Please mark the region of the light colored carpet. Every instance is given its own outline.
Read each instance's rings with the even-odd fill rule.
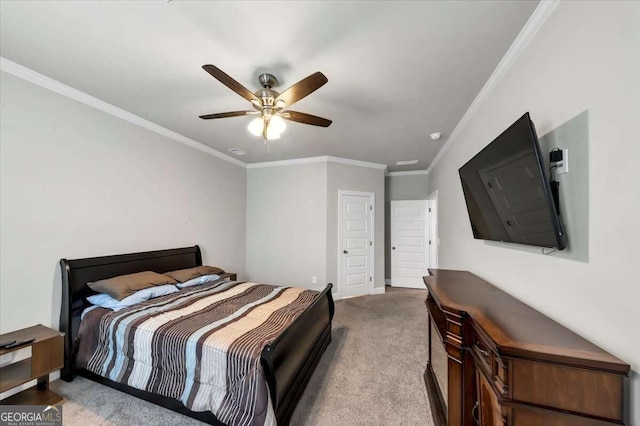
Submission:
[[[424,303],[426,290],[399,289],[387,287],[384,295],[366,296],[337,301],[333,325],[332,342],[319,363],[291,419],[291,425],[433,425],[422,376],[427,362],[427,315]],[[64,426],[97,425],[196,425],[200,422],[82,378],[78,378],[70,384],[59,380],[52,383],[52,388],[66,398],[63,406]]]

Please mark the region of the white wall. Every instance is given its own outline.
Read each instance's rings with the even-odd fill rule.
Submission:
[[[636,2],[561,2],[515,64],[488,98],[429,175],[430,189],[439,191],[440,225],[440,267],[470,270],[631,364],[632,370],[640,371],[640,324],[638,313],[640,290],[637,267],[640,256],[640,202],[639,175],[640,145],[637,128],[640,111],[640,3]],[[488,243],[473,239],[456,170],[525,112],[529,110],[541,136],[588,109],[589,130],[589,257],[587,262],[542,255],[538,249]],[[640,381],[636,372],[631,379],[632,424],[640,424]]]
[[[323,289],[329,281],[337,287],[337,249],[338,193],[338,189],[372,192],[376,194],[375,225],[375,287],[384,287],[384,170],[323,160],[318,161],[247,169],[247,273],[250,280],[316,289]],[[312,284],[312,276],[317,277],[317,284]]]
[[[327,279],[334,284],[334,291],[338,287],[338,259],[339,253],[338,230],[339,190],[349,190],[367,192],[375,193],[374,226],[374,257],[375,261],[374,276],[374,288],[384,288],[384,216],[385,178],[383,169],[379,169],[339,163],[328,162],[327,209]]]
[[[57,328],[60,305],[61,284],[58,262],[61,258],[78,258],[185,246],[200,244],[204,262],[244,275],[245,234],[246,171],[241,168],[10,75],[2,72],[0,85],[0,332],[6,332],[40,323]]]
[[[248,169],[247,178],[247,207],[246,218],[247,228],[246,269],[249,280],[281,285],[285,285],[316,289],[324,288],[327,282],[326,276],[327,182],[327,162],[316,162],[312,163]],[[317,276],[317,284],[311,284],[312,276]]]
[[[430,193],[428,184],[429,180],[429,174],[416,174],[414,175],[394,175],[386,176],[385,180],[386,188],[386,200],[422,200],[426,199]]]
[[[390,217],[391,212],[390,207],[390,201],[395,200],[426,200],[430,194],[429,185],[429,178],[428,174],[417,174],[413,175],[394,175],[386,176],[385,181],[385,253],[384,257],[385,263],[385,279],[391,279],[391,241],[390,230],[391,226]]]

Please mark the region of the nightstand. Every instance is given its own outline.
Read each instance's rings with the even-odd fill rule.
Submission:
[[[228,279],[232,281],[236,281],[237,279],[237,274],[235,273],[223,273],[225,274],[220,274],[220,278]]]
[[[32,342],[9,349],[0,349],[0,355],[4,355],[31,347],[31,357],[0,367],[0,392],[4,392],[28,382],[37,379],[37,385],[0,401],[0,405],[55,405],[64,399],[49,389],[49,373],[62,368],[64,363],[63,333],[41,325],[37,325],[28,328],[5,334],[0,335],[0,342],[22,341],[36,339]]]

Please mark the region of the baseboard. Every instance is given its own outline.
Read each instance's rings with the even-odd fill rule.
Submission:
[[[372,293],[370,293],[375,295],[378,294],[384,294],[385,292],[385,288],[384,286],[382,287],[374,287]]]

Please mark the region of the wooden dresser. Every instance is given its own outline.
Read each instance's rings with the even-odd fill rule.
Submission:
[[[460,425],[569,426],[582,426],[623,424],[626,410],[623,406],[625,387],[630,368],[627,364],[525,304],[469,272],[433,269],[424,280],[429,292],[426,304],[429,314],[429,360],[425,374],[425,380],[436,424]],[[573,309],[568,300],[567,309]]]

